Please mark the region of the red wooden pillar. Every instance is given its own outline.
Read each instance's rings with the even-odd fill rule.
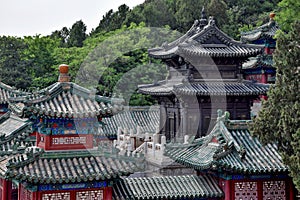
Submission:
[[[262,69],[261,79],[261,83],[262,83],[266,84],[267,82],[267,76],[268,76],[266,72],[263,70]]]
[[[8,195],[7,191],[8,183],[7,185],[7,180],[3,179],[2,180],[2,200],[6,200],[8,198],[7,194]]]
[[[257,181],[257,190],[258,200],[263,200],[263,181],[259,180],[261,181]]]
[[[11,200],[12,188],[12,182],[8,180],[3,179],[2,182],[2,200]]]
[[[286,193],[288,193],[289,197],[288,199],[290,200],[294,200],[295,198],[294,199],[295,195],[295,189],[293,184],[292,179],[288,179],[286,182],[287,185],[286,190],[287,188]]]
[[[112,187],[108,187],[104,188],[104,199],[102,200],[112,200]]]
[[[226,180],[225,183],[225,192],[224,190],[225,196],[225,200],[230,200],[234,198],[234,193],[233,193],[234,191],[232,189],[232,181],[230,180]]]
[[[38,192],[36,191],[37,192],[32,192],[32,199],[34,200],[38,200]]]

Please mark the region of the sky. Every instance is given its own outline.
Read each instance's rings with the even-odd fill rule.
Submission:
[[[116,11],[120,5],[125,4],[131,8],[144,2],[144,0],[0,0],[0,36],[5,35],[16,36],[20,37],[25,36],[33,36],[38,34],[43,35],[49,35],[56,30],[61,30],[64,26],[69,28],[77,21],[81,20],[87,25],[87,33],[89,33],[92,29],[97,27],[103,15],[111,9]]]

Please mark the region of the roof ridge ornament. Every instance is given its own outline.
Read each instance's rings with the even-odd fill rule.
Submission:
[[[200,29],[203,29],[207,24],[207,18],[204,6],[202,8],[201,15],[201,19],[199,21],[199,25]]]
[[[230,113],[227,111],[225,111],[223,115],[223,112],[221,109],[218,109],[217,111],[218,117],[217,118],[217,122],[221,122],[222,120],[222,122],[229,121]]]
[[[209,18],[208,25],[211,26],[215,26],[216,25],[215,20],[213,16],[210,16]]]

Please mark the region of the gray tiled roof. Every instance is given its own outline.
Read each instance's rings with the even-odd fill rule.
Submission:
[[[175,41],[169,44],[165,44],[161,47],[148,50],[149,56],[162,59],[166,58],[170,58],[176,55],[184,57],[198,56],[223,57],[246,57],[255,56],[261,53],[264,47],[260,45],[255,45],[245,44],[234,40],[217,28],[213,19],[210,19],[209,23],[202,29],[198,26],[197,22],[193,25],[191,29],[184,35]]]
[[[192,175],[188,175],[184,176],[167,176],[153,177],[131,178],[127,178],[122,180],[113,186],[113,200],[122,200],[126,199],[135,200],[145,199],[143,200],[158,199],[182,199],[204,198],[208,198],[221,197],[224,195],[222,191],[219,187],[217,182],[212,176],[208,175],[199,176]]]
[[[159,124],[159,108],[157,107],[150,107],[144,106],[146,107],[129,107],[129,109],[125,109],[121,112],[115,115],[110,118],[105,118],[102,120],[104,124],[102,128],[101,135],[115,137],[117,136],[118,128],[127,129],[128,131],[133,130],[134,133],[137,133],[137,129],[138,125],[140,127],[142,132],[145,133],[155,133],[156,129]]]
[[[11,98],[11,109],[16,113],[20,115],[26,115],[26,112],[33,113],[39,115],[44,115],[54,117],[72,117],[76,118],[87,117],[96,117],[94,116],[103,117],[110,116],[115,113],[122,109],[121,101],[119,100],[114,101],[114,100],[109,98],[96,95],[92,91],[82,87],[74,83],[68,82],[58,82],[42,90],[31,95],[28,95],[21,98]]]
[[[139,85],[139,92],[145,94],[154,95],[165,96],[169,96],[173,94],[173,89],[174,83],[165,81],[161,81],[155,84],[151,84]]]
[[[174,93],[179,94],[194,95],[209,96],[228,95],[232,96],[251,95],[257,95],[266,94],[269,88],[269,86],[265,84],[261,84],[249,82],[248,81],[238,82],[210,82],[206,82],[190,83],[174,86]]]
[[[259,95],[266,94],[269,88],[269,85],[265,84],[253,83],[249,81],[214,81],[216,82],[210,81],[200,82],[184,83],[178,84],[171,86],[166,87],[164,84],[158,85],[148,84],[150,85],[144,85],[143,87],[139,87],[139,92],[144,93],[142,94],[159,95],[157,96],[166,95],[180,94],[189,95],[210,96],[227,95],[236,96],[247,95],[245,96],[252,95]]]
[[[33,144],[33,143],[30,138],[30,134],[32,133],[32,123],[27,119],[22,119],[14,115],[9,112],[7,112],[7,113],[1,116],[0,119],[0,153],[1,155],[6,154],[12,152],[15,147],[16,149],[18,145],[19,146]],[[16,147],[15,145],[18,143]]]
[[[253,138],[250,134],[247,127],[247,122],[243,121],[225,121],[219,120],[214,128],[208,136],[196,140],[190,144],[171,144],[166,147],[166,155],[172,158],[176,161],[182,164],[199,170],[203,170],[207,169],[214,170],[222,169],[226,171],[232,171],[237,173],[250,174],[277,173],[287,173],[288,167],[284,165],[281,157],[278,152],[275,144],[262,145],[257,138]]]
[[[14,97],[16,97],[23,94],[28,94],[25,92],[17,90],[12,87],[5,84],[1,82],[0,83],[0,104],[5,104],[9,103],[9,98]]]

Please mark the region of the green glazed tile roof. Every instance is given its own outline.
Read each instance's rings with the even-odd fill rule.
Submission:
[[[216,125],[209,135],[195,140],[189,144],[169,144],[166,148],[165,154],[182,164],[199,170],[215,170],[222,169],[226,171],[237,173],[248,174],[280,173],[285,173],[288,171],[288,167],[283,164],[282,159],[278,152],[275,144],[262,145],[257,138],[251,136],[247,127],[248,122],[242,121],[224,121],[219,117]]]
[[[259,39],[270,38],[274,37],[276,33],[276,32],[279,28],[278,24],[275,22],[271,20],[271,21],[267,23],[262,25],[251,31],[246,32],[242,32],[241,35],[241,40],[245,42],[251,42]]]
[[[129,175],[139,169],[140,169],[135,163],[143,162],[141,161],[137,162],[134,158],[111,155],[100,154],[97,150],[93,151],[81,151],[59,152],[44,152],[41,150],[37,151],[32,149],[31,151],[20,155],[2,157],[0,163],[0,171],[2,168],[2,177],[22,181],[39,184],[72,183],[114,179],[123,176]]]
[[[244,70],[256,68],[260,67],[265,68],[274,68],[273,65],[273,59],[272,55],[260,55],[262,56],[258,56],[254,58],[249,59],[249,61],[245,63],[243,63],[242,67]]]
[[[18,149],[22,147],[29,146],[33,146],[35,143],[35,138],[34,140],[29,136],[32,132],[32,123],[27,119],[22,119],[14,115],[9,112],[6,113],[0,117],[0,155],[4,155],[13,153],[14,152]]]
[[[178,199],[187,198],[191,199],[196,198],[206,198],[223,197],[223,192],[219,187],[216,180],[212,176],[208,175],[199,176],[191,175],[184,176],[167,176],[153,177],[133,178],[129,178],[123,179],[113,186],[113,199],[116,200],[132,199],[136,200],[145,199]]]
[[[58,82],[44,89],[34,93],[30,95],[26,95],[22,97],[14,98],[9,98],[12,103],[10,107],[16,113],[20,115],[24,115],[33,113],[37,115],[44,115],[54,117],[67,117],[71,118],[94,117],[102,117],[111,116],[116,113],[122,109],[122,101],[119,99],[112,99],[93,94],[94,92],[71,82]]]
[[[102,120],[104,124],[101,131],[100,135],[113,136],[117,137],[118,129],[119,127],[123,129],[127,129],[129,134],[130,129],[131,130],[136,134],[138,125],[141,129],[142,133],[155,133],[156,129],[156,128],[159,124],[159,111],[158,107],[130,107],[130,108],[119,113],[115,115],[110,118],[105,118]]]
[[[14,97],[18,97],[16,96],[27,94],[26,92],[21,91],[17,90],[12,87],[5,84],[1,82],[0,83],[0,104],[5,104],[9,103],[9,98]]]

